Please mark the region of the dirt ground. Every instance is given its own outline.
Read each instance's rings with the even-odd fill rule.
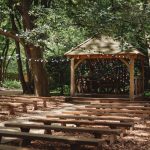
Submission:
[[[135,125],[133,130],[127,132],[127,135],[120,139],[119,136],[114,144],[109,144],[109,142],[105,142],[103,145],[103,149],[106,150],[150,150],[150,118],[145,119],[145,123],[139,123]],[[0,127],[1,129],[5,128],[3,126],[5,122],[13,122],[17,120],[17,121],[24,122],[28,119],[32,117],[33,118],[46,116],[48,114],[59,114],[63,111],[68,109],[73,108],[77,106],[76,104],[69,104],[69,103],[54,101],[56,102],[49,102],[48,104],[48,108],[45,108],[45,109],[41,106],[38,107],[40,108],[36,111],[34,111],[33,112],[32,107],[27,109],[31,110],[27,113],[27,114],[19,112],[18,111],[17,115],[0,115]],[[26,147],[32,147],[36,149],[37,149],[38,146],[38,149],[47,150],[69,150],[69,145],[61,143],[57,143],[53,142],[54,143],[38,141],[34,141],[33,143],[32,141],[32,145]],[[87,134],[73,133],[69,133],[55,132],[54,135],[73,136],[86,138],[91,137],[93,137],[93,135]],[[80,149],[82,150],[86,150],[85,149],[89,150],[93,150],[96,148],[92,147],[84,146]],[[3,94],[0,90],[0,95],[4,94],[5,96],[6,92],[3,91]],[[21,94],[20,91],[16,93],[18,94],[19,92],[19,96]],[[7,95],[9,95],[13,92],[8,92],[9,94]],[[15,144],[16,145],[17,144],[13,142],[13,144]],[[36,132],[38,131],[33,131]]]

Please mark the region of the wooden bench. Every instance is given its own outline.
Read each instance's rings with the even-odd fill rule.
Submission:
[[[69,98],[70,97],[66,98],[66,100],[71,102],[72,100],[72,102],[76,101],[80,101],[95,102],[93,101],[102,102],[112,103],[116,102],[120,103],[118,102],[123,103],[134,103],[138,102],[142,103],[145,102],[143,103],[147,102],[150,103],[150,100],[148,99],[141,100],[137,100],[135,99],[134,101],[130,101],[129,98],[104,98],[106,97],[100,98],[86,97],[71,97]]]
[[[44,129],[45,131],[45,133],[52,134],[52,130],[56,131],[67,132],[73,132],[88,133],[92,134],[96,137],[94,138],[100,138],[104,135],[110,135],[110,143],[114,143],[114,142],[116,138],[116,136],[118,136],[122,137],[124,135],[124,131],[123,131],[120,129],[113,129],[97,128],[93,128],[85,127],[87,128],[79,127],[74,127],[58,126],[58,125],[56,126],[36,124],[32,124],[12,123],[5,123],[5,127],[10,127],[21,128],[19,129],[23,132],[29,132],[31,128],[32,129]]]
[[[6,99],[1,100],[3,99],[0,99],[0,103],[1,102],[7,103],[5,102],[14,103],[22,103],[24,106],[25,107],[31,104],[32,106],[33,104],[34,110],[37,110],[38,109],[37,105],[37,101],[34,101],[22,100],[8,99],[4,100]],[[26,110],[24,112],[28,110],[26,108]]]
[[[139,111],[144,110],[150,110],[150,107],[146,107],[136,106],[129,107],[125,106],[121,106],[109,105],[89,105],[84,107],[89,108],[103,109],[109,109],[107,108],[112,109],[118,109],[123,110],[121,109],[134,110],[141,110]]]
[[[118,103],[114,102],[115,103],[97,103],[93,104],[95,103],[89,105],[96,106],[94,105],[101,106],[122,106],[125,107],[123,106],[128,107],[133,107],[131,106],[135,107],[139,107],[137,106],[142,107],[146,107],[150,106],[150,103],[120,103],[122,102]]]
[[[76,108],[77,111],[87,111],[91,112],[89,111],[96,112],[102,112],[107,113],[105,112],[114,113],[128,113],[141,114],[145,114],[150,115],[150,110],[122,110],[118,109],[120,110],[112,109],[101,109],[87,108]]]
[[[16,101],[27,102],[30,104],[33,104],[36,109],[36,106],[35,101],[36,103],[39,102],[43,101],[43,107],[47,107],[47,100],[45,99],[33,98],[35,97],[31,98],[33,97],[24,97],[18,96],[20,97],[14,96],[0,96],[0,100],[4,100],[4,99],[12,101]]]
[[[74,124],[79,127],[79,126],[84,125],[94,125],[103,126],[107,126],[111,128],[111,129],[115,129],[119,127],[119,128],[128,129],[132,129],[134,125],[134,123],[118,122],[109,122],[95,121],[79,120],[66,120],[54,119],[50,119],[44,118],[46,119],[29,119],[29,121],[36,122],[44,123],[46,125],[51,125],[53,123],[60,123],[61,125],[66,126],[66,124]]]
[[[150,101],[132,101],[134,102],[130,101],[108,101],[102,100],[104,101],[98,100],[100,101],[97,100],[95,101],[91,99],[92,100],[82,100],[84,101],[80,100],[70,101],[70,103],[74,103],[78,104],[82,103],[80,104],[116,104],[120,105],[118,104],[123,105],[149,105],[150,107]]]
[[[26,107],[21,103],[12,103],[4,102],[0,102],[0,107],[7,108],[8,110],[10,115],[15,115],[15,108],[22,107],[23,107],[23,110],[26,110]]]
[[[78,115],[48,115],[45,117],[50,118],[56,118],[65,119],[69,119],[84,120],[92,120],[90,121],[95,120],[110,120],[114,121],[127,122],[134,122],[136,123],[140,121],[142,119],[138,118],[123,117],[117,116],[92,116]]]
[[[38,134],[22,132],[16,132],[0,130],[0,139],[2,139],[2,137],[10,137],[19,138],[23,140],[21,145],[24,146],[28,145],[33,140],[40,140],[52,142],[62,142],[68,144],[70,144],[71,148],[71,150],[77,150],[81,145],[85,145],[96,146],[97,150],[102,150],[102,144],[104,141],[103,139],[89,138],[80,138],[72,137],[66,136],[68,137],[60,136],[56,136],[45,134]]]
[[[17,146],[3,145],[3,144],[0,144],[0,150],[36,150],[32,148],[32,149],[31,148],[17,147]],[[37,149],[36,149],[37,150]]]
[[[29,97],[20,97],[22,98],[18,97],[14,97],[10,99],[15,100],[25,101],[30,103],[30,101],[34,102],[38,103],[36,102],[41,102],[42,100],[43,104],[43,107],[47,107],[47,99],[31,98]]]
[[[145,114],[141,114],[127,113],[123,112],[125,113],[121,112],[123,113],[115,112],[116,113],[105,112],[99,112],[95,111],[97,112],[93,111],[89,112],[87,111],[81,110],[83,111],[79,111],[75,110],[77,111],[65,111],[61,113],[65,114],[69,115],[67,114],[71,115],[69,114],[74,115],[81,115],[82,113],[82,115],[97,116],[107,116],[105,117],[110,116],[116,116],[131,117],[141,117],[139,118],[144,119],[148,117],[149,117],[149,116]]]

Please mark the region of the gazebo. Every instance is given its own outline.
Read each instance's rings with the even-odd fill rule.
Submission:
[[[144,54],[139,51],[127,43],[126,42],[127,46],[122,46],[121,42],[115,40],[110,37],[104,36],[96,36],[87,40],[81,44],[76,47],[65,53],[65,55],[71,59],[71,86],[70,95],[73,96],[80,93],[84,94],[88,93],[107,93],[108,96],[111,93],[115,94],[116,96],[123,95],[122,93],[126,91],[127,94],[132,101],[135,98],[142,95],[144,91]],[[87,70],[84,77],[84,81],[83,79],[83,75],[79,75],[81,72],[77,74],[76,70],[82,66],[82,71]],[[110,73],[105,74],[103,71],[108,64],[109,64],[106,71]],[[139,66],[140,73],[137,73],[137,66]],[[117,65],[114,70],[112,68]],[[89,67],[87,67],[87,64],[90,64]],[[93,68],[88,70],[87,68]],[[121,70],[118,74],[118,70]],[[86,66],[84,70],[84,65]],[[119,77],[122,76],[122,78]]]

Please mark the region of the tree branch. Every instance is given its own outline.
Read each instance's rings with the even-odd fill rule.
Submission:
[[[4,35],[5,37],[10,38],[18,42],[20,42],[24,47],[24,43],[22,41],[18,36],[14,35],[14,33],[7,31],[2,30],[4,29],[0,29],[0,35]]]

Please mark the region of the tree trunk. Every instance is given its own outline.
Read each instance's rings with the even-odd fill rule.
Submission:
[[[36,96],[48,96],[48,80],[46,72],[44,66],[43,62],[34,61],[37,60],[42,59],[43,57],[42,53],[43,53],[41,48],[39,47],[37,47],[32,44],[28,44],[26,45],[28,48],[24,50],[30,50],[26,53],[28,53],[29,57],[31,60],[31,71],[33,75],[34,81],[35,92]],[[23,25],[25,30],[32,30],[34,27],[34,23],[33,25],[34,20],[34,16],[30,16],[28,12],[29,12],[30,7],[32,3],[32,0],[22,0],[21,3],[21,10],[19,10],[22,16],[23,20]]]
[[[41,63],[41,60],[40,62],[41,58],[43,58],[42,54],[42,50],[38,47],[32,46],[30,47],[31,61],[31,66],[32,72],[34,79],[35,90],[35,94],[38,96],[48,96],[48,81],[47,74],[44,67],[43,60]]]
[[[23,93],[30,94],[31,94],[31,90],[29,85],[27,85],[26,81],[25,83],[25,79],[24,77],[22,63],[20,49],[20,43],[17,41],[15,41],[16,48],[16,52],[17,56],[16,55],[18,70],[19,80],[20,80],[23,92]],[[15,22],[15,18],[14,14],[10,14],[11,23],[12,25],[12,29],[14,33],[18,33],[18,29]],[[12,5],[10,5],[11,10],[12,9]]]

